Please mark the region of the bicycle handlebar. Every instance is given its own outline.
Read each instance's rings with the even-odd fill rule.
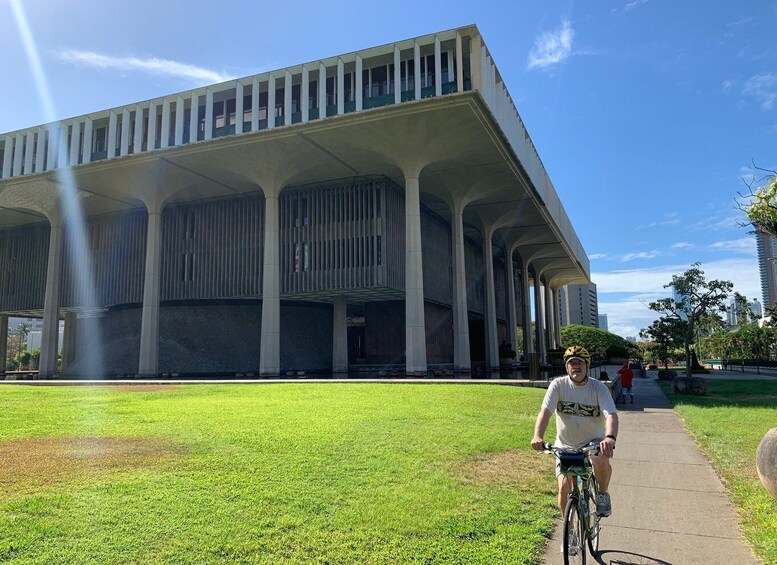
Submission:
[[[569,449],[554,446],[548,443],[543,443],[543,448],[544,452],[549,453],[555,453],[563,451],[575,452],[576,451],[586,455],[592,454],[595,455],[599,455],[600,453],[599,442],[593,442],[579,449],[575,450],[567,450]]]

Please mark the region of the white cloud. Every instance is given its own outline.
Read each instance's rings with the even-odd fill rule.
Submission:
[[[560,28],[556,30],[543,32],[535,40],[535,42],[529,53],[527,69],[544,68],[560,63],[568,58],[571,53],[574,33],[569,21],[564,19]]]
[[[760,73],[753,76],[745,82],[742,90],[742,94],[756,99],[760,103],[762,108],[766,110],[770,110],[777,99],[777,73]]]
[[[180,62],[153,57],[149,58],[127,57],[121,57],[74,49],[65,49],[55,54],[57,58],[64,62],[82,66],[112,70],[123,72],[138,72],[165,76],[182,79],[198,84],[207,84],[221,82],[234,78],[228,74]]]
[[[722,90],[724,94],[729,94],[734,84],[733,81],[728,80],[724,80],[722,84]]]
[[[674,249],[687,249],[695,247],[695,245],[691,243],[685,242],[678,242],[670,246]]]
[[[651,311],[646,307],[648,302],[671,295],[670,290],[663,287],[671,280],[673,275],[680,274],[691,267],[687,265],[668,265],[654,268],[621,270],[604,273],[592,273],[592,281],[597,284],[599,312],[607,314],[610,331],[622,336],[637,335],[639,330],[645,327],[658,317],[656,313]],[[760,280],[757,261],[751,258],[738,258],[704,263],[700,266],[707,279],[730,280],[734,285],[734,290],[750,298],[761,298]],[[609,296],[617,293],[620,296]]]
[[[603,259],[607,257],[607,255],[603,253],[594,253],[589,256],[589,260],[592,260]]]
[[[633,0],[626,4],[624,11],[628,11],[645,4],[650,0]]]
[[[627,262],[639,259],[651,259],[662,255],[661,251],[655,250],[645,252],[640,252],[628,253],[624,254],[621,258],[621,262]]]
[[[755,240],[751,237],[729,240],[715,242],[710,247],[711,249],[716,250],[732,251],[752,256],[756,256],[756,249]]]

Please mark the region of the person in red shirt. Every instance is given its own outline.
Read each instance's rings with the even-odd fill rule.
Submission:
[[[634,396],[632,391],[633,371],[628,368],[628,364],[624,363],[621,369],[618,370],[617,373],[621,378],[622,393],[624,397],[624,402],[627,394],[630,398],[630,403],[634,404]]]

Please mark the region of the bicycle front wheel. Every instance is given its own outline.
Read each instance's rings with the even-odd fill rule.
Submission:
[[[563,542],[563,548],[564,564],[569,565],[576,564],[585,565],[586,561],[586,554],[584,542],[584,525],[580,519],[580,515],[577,498],[570,496],[566,506],[564,515]]]
[[[599,551],[599,540],[601,528],[600,519],[596,512],[596,502],[598,490],[595,480],[591,480],[590,488],[587,492],[586,501],[588,505],[588,510],[587,515],[588,523],[587,527],[588,533],[587,539],[590,552],[595,559]]]

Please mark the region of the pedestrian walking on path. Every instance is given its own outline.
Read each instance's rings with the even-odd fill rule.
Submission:
[[[612,460],[613,476],[609,489],[613,504],[613,514],[601,520],[600,553],[598,560],[590,558],[588,562],[623,565],[630,564],[715,565],[719,564],[756,565],[760,562],[742,539],[734,507],[725,494],[723,485],[710,464],[687,433],[654,379],[634,379],[636,403],[623,406],[619,411],[618,445]],[[558,527],[547,547],[544,562],[548,565],[564,563],[558,550],[561,534]]]

